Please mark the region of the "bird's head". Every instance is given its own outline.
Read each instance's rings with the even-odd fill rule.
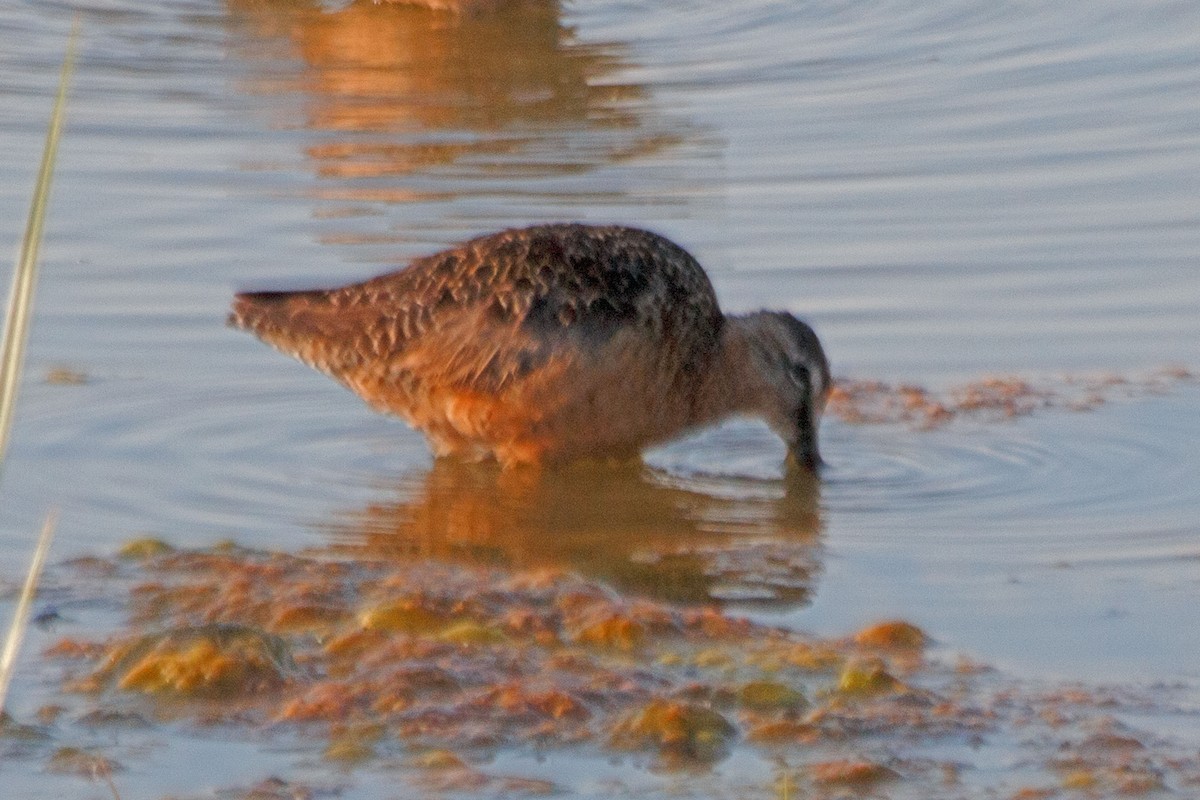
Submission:
[[[762,311],[739,318],[744,327],[752,366],[760,381],[759,411],[767,422],[787,443],[790,457],[801,465],[815,472],[822,463],[818,445],[818,427],[832,383],[828,362],[818,337],[809,325],[786,312]]]

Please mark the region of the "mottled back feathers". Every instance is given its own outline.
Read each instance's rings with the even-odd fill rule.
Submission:
[[[250,330],[274,346],[344,381],[381,360],[392,361],[430,339],[442,342],[439,364],[428,364],[461,387],[493,392],[541,365],[563,346],[595,352],[628,325],[677,349],[685,368],[695,369],[711,354],[723,319],[708,277],[689,253],[661,236],[633,228],[558,224],[499,232],[412,262],[409,267],[364,282],[330,290],[238,294],[230,320],[233,325]]]

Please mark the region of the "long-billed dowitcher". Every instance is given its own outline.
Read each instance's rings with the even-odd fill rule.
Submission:
[[[723,315],[706,272],[688,252],[660,235],[629,227],[553,224],[498,232],[412,262],[407,268],[358,283],[327,290],[238,293],[229,322],[342,382],[376,409],[398,415],[426,434],[436,454],[498,459],[503,465],[555,463],[580,458],[630,458],[649,446],[734,415],[760,416],[785,440],[795,461],[812,469],[820,464],[817,429],[831,383],[828,362],[811,327],[786,312],[760,311],[745,315]]]

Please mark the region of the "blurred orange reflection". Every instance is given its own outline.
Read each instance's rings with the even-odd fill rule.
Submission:
[[[712,486],[666,476],[636,463],[622,466],[584,464],[539,474],[503,473],[493,464],[471,464],[441,458],[429,471],[401,478],[395,502],[381,503],[348,513],[329,526],[340,547],[366,558],[429,559],[517,568],[550,567],[571,570],[606,581],[623,591],[678,602],[734,601],[753,604],[790,605],[806,603],[820,570],[819,484],[807,475],[794,475],[776,484],[715,478]]]
[[[254,67],[245,88],[261,97],[297,91],[306,97],[304,126],[329,133],[327,140],[306,147],[320,177],[354,180],[408,174],[421,169],[459,164],[473,173],[523,176],[565,174],[658,152],[682,140],[676,121],[650,123],[644,88],[620,79],[625,62],[620,44],[581,44],[561,21],[558,4],[549,0],[506,3],[489,13],[457,14],[423,6],[362,0],[334,9],[309,0],[228,0],[235,26],[234,50]],[[388,202],[414,199],[414,192],[376,186],[342,188],[336,196]],[[300,69],[286,63],[299,57]]]

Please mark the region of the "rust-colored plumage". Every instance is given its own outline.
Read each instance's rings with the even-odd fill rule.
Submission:
[[[724,317],[704,270],[685,250],[656,234],[628,227],[555,224],[499,232],[412,262],[407,268],[356,284],[328,290],[243,293],[236,297],[230,324],[253,332],[266,342],[339,380],[377,409],[398,415],[425,432],[437,454],[496,458],[505,464],[558,462],[584,457],[630,457],[648,446],[734,414],[761,415],[786,439],[800,462],[818,464],[816,429],[830,383],[827,363],[813,330],[787,313],[774,312]]]

